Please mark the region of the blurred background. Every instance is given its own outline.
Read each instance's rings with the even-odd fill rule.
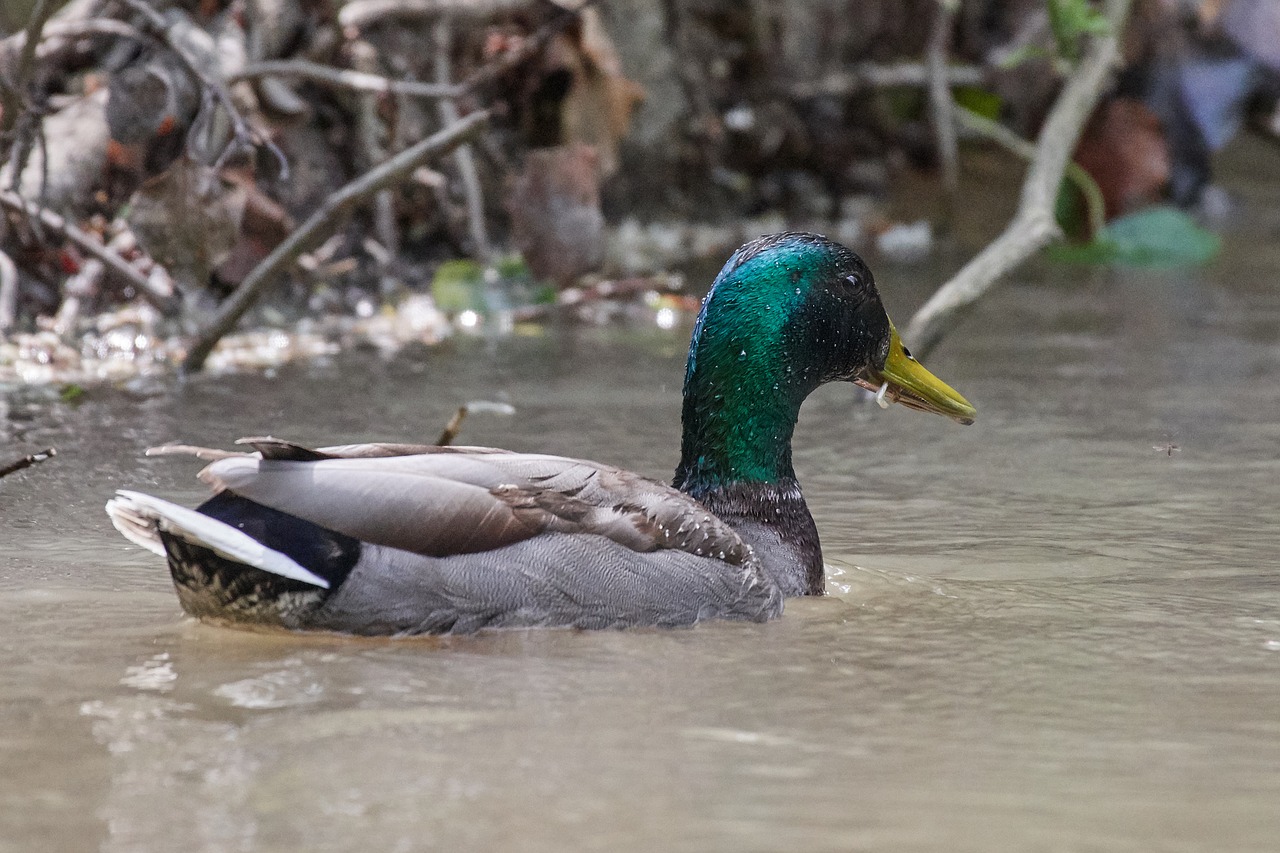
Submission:
[[[717,0],[351,0],[188,0],[11,0],[0,18],[0,382],[94,383],[172,369],[204,345],[217,369],[260,366],[360,344],[391,351],[410,342],[430,344],[457,331],[498,331],[564,314],[595,322],[626,315],[666,321],[691,307],[679,272],[699,258],[722,258],[749,236],[790,227],[817,230],[895,262],[914,262],[947,245],[971,255],[998,231],[1016,203],[1026,151],[1093,40],[1118,36],[1120,60],[1095,104],[1075,120],[1081,135],[1054,211],[1078,263],[1201,264],[1219,251],[1214,233],[1233,214],[1232,196],[1214,180],[1217,153],[1243,135],[1265,142],[1255,156],[1269,158],[1280,133],[1280,4],[1263,0],[1141,0],[1106,10],[1083,0],[816,0],[784,3]],[[277,263],[263,263],[347,185],[470,115],[485,126],[358,194],[341,215],[317,224]],[[1001,186],[992,203],[976,204],[959,182],[965,172]],[[224,301],[248,280],[252,293],[226,326]],[[223,339],[246,309],[240,336]]]

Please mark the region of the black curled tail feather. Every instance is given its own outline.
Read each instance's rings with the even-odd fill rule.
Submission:
[[[199,507],[197,511],[251,537],[268,548],[285,555],[329,584],[327,590],[308,582],[261,569],[221,554],[191,537],[158,530],[182,609],[198,618],[211,621],[276,626],[295,629],[305,628],[315,612],[348,576],[361,555],[360,541],[224,491]]]
[[[350,573],[360,556],[362,546],[359,540],[250,500],[228,491],[223,491],[199,506],[196,510],[244,533],[270,549],[286,555],[300,565],[328,582],[330,590],[336,590]]]

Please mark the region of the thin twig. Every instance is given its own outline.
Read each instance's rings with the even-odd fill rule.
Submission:
[[[57,232],[84,251],[102,261],[105,265],[132,285],[142,297],[167,316],[176,314],[177,306],[171,295],[160,290],[145,276],[117,254],[106,247],[98,240],[58,214],[24,199],[11,190],[0,190],[0,205],[36,219],[43,225]]]
[[[94,36],[107,36],[138,41],[144,41],[148,38],[140,31],[126,22],[108,18],[78,21],[52,21],[45,27],[41,43],[37,50],[37,56],[60,47],[53,42],[74,40]]]
[[[379,99],[371,93],[358,94],[356,116],[358,152],[360,159],[357,166],[360,170],[367,170],[386,160],[390,149],[382,143],[385,127],[379,106]],[[398,251],[400,234],[395,209],[395,193],[390,189],[384,189],[375,194],[373,201],[373,224],[376,237],[392,256]],[[359,72],[372,73],[380,68],[378,50],[365,38],[351,39],[350,48],[351,61]]]
[[[293,232],[250,272],[232,295],[221,305],[217,314],[196,338],[182,366],[185,373],[199,371],[218,341],[225,335],[256,300],[264,288],[290,263],[316,241],[323,238],[345,214],[381,190],[405,179],[426,161],[448,153],[479,134],[489,122],[489,111],[478,111],[394,156],[345,185],[328,197],[311,217]]]
[[[374,24],[395,20],[422,18],[432,18],[444,15],[470,14],[477,17],[484,17],[523,9],[536,5],[530,0],[349,0],[340,10],[338,16],[339,24],[344,27],[364,28]]]
[[[479,68],[459,84],[460,95],[471,93],[508,73],[542,53],[553,38],[578,19],[580,14],[587,9],[597,4],[601,0],[586,0],[574,9],[560,9],[555,16],[532,35],[522,40],[518,47],[502,55],[497,59]]]
[[[41,39],[43,49],[45,41],[57,38],[56,29],[69,24],[81,23],[98,18],[101,14],[101,7],[110,0],[70,0],[70,2],[54,4],[61,7],[47,20]],[[0,65],[16,68],[18,55],[24,48],[27,43],[27,34],[25,29],[0,40]]]
[[[953,113],[958,124],[967,129],[985,136],[1025,160],[1034,161],[1036,154],[1036,146],[1002,124],[963,107],[956,105]],[[1081,192],[1085,200],[1091,234],[1096,234],[1105,226],[1105,200],[1096,182],[1086,170],[1072,160],[1067,164],[1065,175]]]
[[[464,405],[459,407],[443,429],[436,443],[439,446],[449,446],[456,438],[460,431],[462,423],[468,413],[468,406]]]
[[[35,55],[36,60],[45,60],[65,49],[70,42],[93,36],[106,36],[130,39],[137,41],[149,41],[148,37],[126,22],[113,19],[103,19],[61,21],[51,18],[43,28]],[[15,34],[2,42],[5,48],[17,51],[24,50],[27,43],[26,31]]]
[[[0,334],[13,327],[16,317],[16,307],[19,277],[16,265],[6,252],[0,249]]]
[[[1040,132],[1035,154],[1023,184],[1019,208],[1003,233],[987,246],[942,287],[912,317],[904,336],[919,353],[928,354],[963,312],[974,304],[994,283],[1048,243],[1062,235],[1054,217],[1054,207],[1059,187],[1084,125],[1092,113],[1119,57],[1119,37],[1129,13],[1130,0],[1108,0],[1105,9],[1109,25],[1108,32],[1092,37],[1088,51],[1067,80]]]
[[[265,77],[281,77],[301,79],[333,87],[376,94],[392,94],[426,98],[453,98],[465,93],[460,86],[391,79],[385,76],[329,66],[304,60],[273,60],[252,63],[228,78],[228,83]]]
[[[932,124],[935,136],[945,198],[946,225],[949,229],[955,215],[959,188],[959,165],[957,136],[953,116],[954,103],[946,71],[955,16],[959,0],[936,0],[935,14],[927,50],[928,91]]]
[[[530,0],[348,0],[339,12],[338,21],[341,26],[358,30],[396,19],[411,18],[434,18],[447,15],[456,16],[465,14],[481,17],[534,6]],[[552,39],[578,18],[583,11],[597,4],[601,0],[584,0],[572,9],[559,6],[551,19],[532,35],[522,40],[518,47],[479,69],[458,85],[455,98],[476,90],[541,54]]]
[[[929,70],[927,64],[904,62],[891,64],[859,63],[846,71],[827,75],[817,80],[795,84],[788,89],[791,96],[802,98],[822,95],[845,96],[868,89],[900,87],[923,87],[929,84]],[[966,65],[946,65],[945,78],[949,86],[984,84],[987,78],[987,71],[980,66]]]
[[[487,264],[491,260],[491,250],[484,215],[483,193],[470,145],[460,145],[452,156],[460,174],[465,198],[470,233],[476,255]],[[436,52],[435,63],[435,75],[438,84],[448,85],[451,77],[450,62],[452,43],[452,32],[450,19],[443,17],[436,23],[434,35]],[[456,123],[460,114],[456,103],[451,97],[440,101],[438,106],[441,119],[446,126]]]
[[[11,186],[18,186],[31,150],[30,134],[41,122],[40,116],[32,113],[44,104],[34,105],[25,91],[33,69],[36,52],[44,25],[57,8],[53,0],[36,0],[29,19],[11,81],[0,78],[0,140],[7,140],[8,134],[13,134],[13,145],[8,161],[11,172]]]
[[[702,167],[713,174],[723,170],[723,160],[721,148],[713,134],[713,129],[718,127],[720,122],[717,111],[712,103],[711,90],[703,70],[703,63],[695,58],[689,43],[688,11],[680,0],[666,0],[662,3],[664,31],[674,60],[673,70],[683,96],[684,106],[683,121],[688,130],[688,136],[698,148]]]
[[[57,454],[56,448],[51,447],[40,452],[27,455],[0,467],[0,478],[4,477],[56,456]]]
[[[37,0],[31,12],[29,21],[25,31],[25,41],[22,46],[17,67],[14,78],[14,88],[20,90],[25,84],[33,63],[41,37],[41,33],[45,24],[56,8],[56,4],[50,0]]]

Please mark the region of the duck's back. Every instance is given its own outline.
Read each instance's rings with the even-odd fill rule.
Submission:
[[[258,454],[232,454],[187,447],[180,450],[215,459],[200,475],[216,492],[196,520],[167,511],[165,503],[141,496],[117,497],[112,519],[131,539],[166,554],[184,608],[201,618],[370,634],[465,632],[494,627],[558,626],[587,628],[691,624],[707,618],[768,619],[781,611],[782,594],[735,531],[691,498],[670,487],[623,470],[586,461],[477,448],[444,448],[400,445],[359,445],[313,450],[274,440],[253,440]],[[251,543],[230,544],[227,528],[245,534]],[[281,573],[277,556],[299,568]]]

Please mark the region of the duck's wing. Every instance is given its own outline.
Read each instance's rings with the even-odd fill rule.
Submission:
[[[225,490],[358,540],[432,557],[488,551],[548,533],[600,535],[639,553],[671,548],[741,566],[751,553],[734,529],[678,490],[628,471],[596,463],[550,455],[513,453],[490,448],[368,444],[312,449],[276,439],[246,440],[258,453],[221,456],[199,474],[217,493]],[[182,450],[207,459],[211,453],[183,446]]]

